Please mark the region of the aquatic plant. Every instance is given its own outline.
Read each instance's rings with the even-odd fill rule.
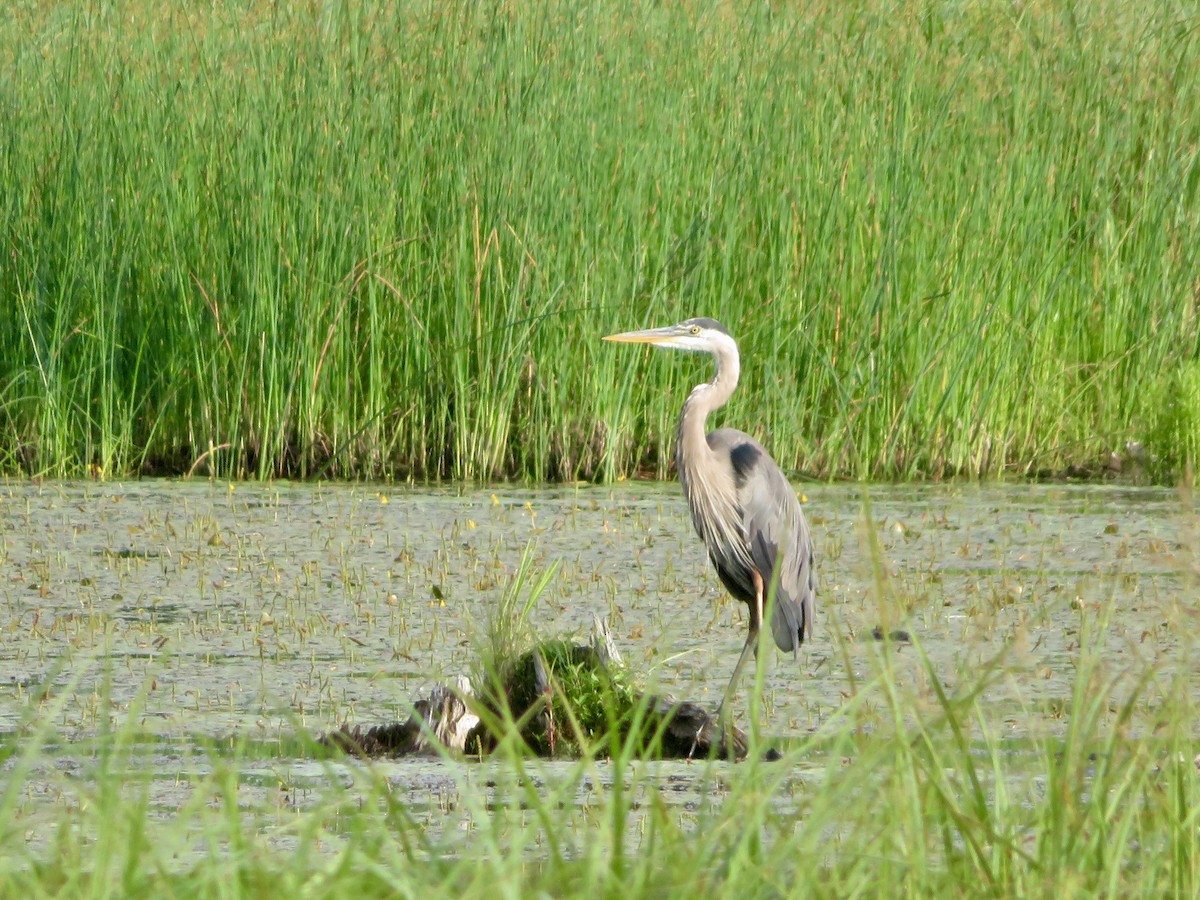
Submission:
[[[20,5],[0,25],[0,470],[52,475],[155,473],[569,479],[667,472],[675,414],[698,369],[610,353],[597,339],[612,330],[712,314],[740,339],[748,361],[728,419],[764,435],[781,465],[818,475],[907,477],[1082,471],[1128,462],[1127,445],[1143,445],[1147,470],[1166,480],[1195,465],[1196,423],[1169,406],[1200,346],[1193,274],[1200,268],[1200,81],[1200,38],[1183,8],[1038,0],[1019,7],[916,2],[763,6],[520,3],[499,8],[416,2],[193,6],[127,0]]]

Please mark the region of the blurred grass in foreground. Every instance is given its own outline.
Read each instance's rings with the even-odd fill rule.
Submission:
[[[1174,3],[816,3],[799,10],[762,4],[409,3],[235,4],[11,3],[0,34],[0,471],[52,474],[213,471],[219,474],[571,479],[667,470],[677,408],[706,365],[613,350],[600,334],[702,314],[725,321],[748,357],[728,421],[768,439],[781,465],[823,476],[919,477],[1098,467],[1129,440],[1143,443],[1153,475],[1172,479],[1200,458],[1200,165],[1200,36],[1195,15]]]
[[[31,685],[27,715],[0,750],[0,895],[25,897],[298,896],[752,896],[1193,896],[1200,880],[1200,780],[1193,759],[1197,710],[1191,672],[1174,664],[1198,651],[1194,635],[1181,634],[1177,657],[1131,646],[1117,669],[1102,660],[1121,603],[1116,599],[1079,611],[1079,645],[1060,710],[1061,725],[1024,740],[1006,739],[1007,723],[988,717],[983,695],[1003,680],[1024,679],[1024,716],[1045,718],[1042,689],[1004,650],[988,661],[958,653],[950,669],[931,663],[919,641],[903,655],[884,643],[865,669],[846,670],[845,703],[811,732],[795,739],[780,762],[759,762],[761,735],[752,727],[752,757],[743,764],[639,761],[621,739],[601,744],[600,759],[558,764],[534,759],[514,739],[486,762],[313,763],[313,746],[302,735],[267,751],[245,734],[199,746],[190,738],[146,748],[140,729],[143,698],[117,705],[106,694],[105,663],[82,654],[49,673],[46,691]],[[58,731],[74,718],[84,682],[95,685],[96,732],[74,741]],[[830,664],[837,667],[839,637],[833,634]],[[762,711],[752,699],[749,717],[756,722]]]

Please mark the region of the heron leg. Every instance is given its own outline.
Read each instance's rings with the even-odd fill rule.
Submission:
[[[758,633],[763,619],[764,593],[764,584],[760,574],[756,569],[751,572],[755,590],[755,597],[750,606],[750,621],[749,632],[744,646],[716,713],[716,717],[720,719],[723,734],[727,732],[727,724],[725,710],[728,702],[736,691],[738,680],[744,666],[751,653],[757,656]]]
[[[752,629],[749,633],[732,675],[716,712],[717,717],[721,716],[728,702],[736,692],[738,680],[745,663],[751,654],[756,651],[757,639],[757,629]]]

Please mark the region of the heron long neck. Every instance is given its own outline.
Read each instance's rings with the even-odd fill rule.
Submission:
[[[723,406],[728,400],[736,388],[740,372],[740,361],[736,346],[731,339],[726,347],[722,347],[713,353],[716,369],[713,380],[693,388],[683,407],[677,429],[676,456],[677,468],[686,492],[691,496],[690,483],[695,472],[701,467],[711,454],[706,438],[706,420],[709,413]]]

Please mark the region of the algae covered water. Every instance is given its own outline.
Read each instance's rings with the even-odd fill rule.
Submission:
[[[540,636],[588,635],[594,614],[609,620],[627,661],[675,693],[715,704],[745,636],[745,608],[727,598],[704,555],[676,485],[629,483],[612,488],[528,489],[510,486],[466,490],[153,482],[8,485],[0,496],[2,554],[0,727],[12,730],[31,701],[27,691],[54,671],[60,684],[80,665],[96,670],[73,686],[80,700],[64,711],[63,735],[85,735],[149,685],[141,713],[150,734],[276,732],[299,723],[314,728],[403,714],[407,700],[438,680],[470,670],[488,621],[528,547],[535,567],[560,566],[530,617]],[[1196,568],[1189,513],[1172,490],[1014,485],[985,487],[812,487],[804,500],[816,537],[819,584],[818,627],[799,664],[773,652],[765,674],[770,728],[781,736],[811,727],[837,710],[847,686],[846,660],[863,674],[880,648],[870,633],[877,627],[908,630],[948,675],[1011,644],[1014,664],[1030,678],[1011,683],[1011,711],[1001,690],[991,699],[1018,734],[1044,727],[1025,705],[1035,699],[1053,700],[1077,646],[1080,621],[1116,597],[1119,608],[1107,631],[1114,658],[1136,650],[1172,658],[1172,618],[1193,614],[1179,595]],[[111,709],[100,711],[87,702],[104,672]]]
[[[678,485],[645,483],[534,490],[512,485],[463,489],[145,481],[128,483],[8,483],[0,493],[0,661],[0,730],[11,747],[39,728],[51,751],[26,778],[48,787],[63,770],[89,779],[89,740],[117,728],[129,729],[164,811],[176,808],[188,782],[213,766],[205,748],[237,747],[237,779],[258,802],[293,807],[358,766],[305,761],[292,737],[349,722],[367,725],[407,718],[409,700],[472,666],[500,597],[527,555],[534,572],[558,567],[529,617],[539,636],[588,636],[594,614],[608,620],[628,665],[665,692],[715,706],[744,639],[745,609],[726,597],[692,529]],[[761,726],[770,739],[786,746],[836,718],[884,666],[935,713],[935,693],[996,668],[976,701],[991,729],[1014,746],[1069,728],[1072,684],[1083,640],[1115,670],[1151,661],[1159,674],[1190,671],[1185,640],[1197,613],[1187,593],[1196,572],[1194,516],[1186,498],[1165,489],[1023,485],[812,486],[803,498],[816,538],[819,593],[816,635],[797,663],[774,651],[766,661]],[[486,793],[493,775],[436,760],[377,764],[414,805],[433,816],[472,782]],[[685,767],[664,765],[648,783],[682,804],[714,790]],[[599,769],[587,784],[574,784],[569,800],[583,804],[616,775]],[[744,679],[736,707],[744,725],[752,674]],[[875,640],[897,628],[910,634],[912,643]],[[63,792],[49,789],[29,809]],[[1134,715],[1133,729],[1155,727]]]

